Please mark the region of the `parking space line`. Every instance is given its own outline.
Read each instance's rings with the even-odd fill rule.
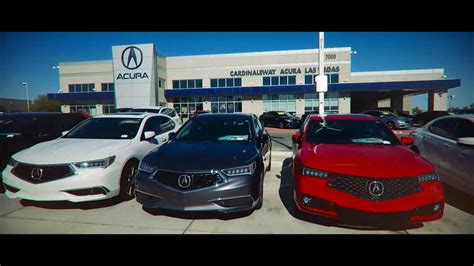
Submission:
[[[21,210],[25,208],[25,206],[22,206],[21,208],[14,210],[11,211],[3,214],[4,215],[0,215],[1,218],[6,217],[4,218],[9,218],[7,217],[6,216],[15,212]]]
[[[185,234],[187,230],[188,230],[195,220],[196,219],[193,219],[190,224],[186,227],[182,234]]]

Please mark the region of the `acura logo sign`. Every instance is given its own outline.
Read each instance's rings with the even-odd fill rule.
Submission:
[[[178,186],[182,188],[189,188],[191,184],[191,176],[189,175],[180,175],[178,178]]]
[[[32,179],[39,180],[41,180],[41,178],[43,174],[43,169],[41,168],[34,168],[32,169],[30,174]]]
[[[143,61],[143,54],[141,50],[137,47],[133,46],[128,46],[122,53],[121,60],[124,67],[130,70],[132,70],[136,69],[140,67]]]
[[[373,181],[369,183],[368,189],[370,194],[375,197],[379,197],[383,195],[384,191],[384,186],[382,182],[377,181]]]

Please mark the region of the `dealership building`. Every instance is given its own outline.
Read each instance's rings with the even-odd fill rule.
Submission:
[[[195,110],[208,110],[217,113],[245,112],[259,115],[266,111],[284,111],[293,112],[300,116],[306,112],[319,110],[318,95],[315,91],[314,78],[319,72],[319,58],[317,49],[183,56],[168,57],[158,53],[154,44],[112,46],[112,60],[59,63],[60,89],[57,93],[48,94],[48,98],[61,102],[63,112],[86,112],[93,115],[112,112],[117,108],[156,106],[172,106],[186,120]],[[325,96],[325,109],[327,113],[355,113],[370,109],[385,107],[400,111],[411,112],[411,96],[428,93],[428,110],[447,110],[447,90],[460,86],[460,79],[448,79],[444,74],[444,69],[429,69],[359,72],[351,72],[351,62],[354,54],[350,47],[324,49],[324,71],[329,80],[328,91]]]

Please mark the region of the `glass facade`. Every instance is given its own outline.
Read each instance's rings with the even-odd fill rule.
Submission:
[[[326,93],[325,96],[324,100],[325,104],[324,105],[325,113],[332,114],[337,114],[339,110],[339,94],[337,93]],[[305,103],[305,107],[304,108],[305,112],[313,112],[311,111],[319,112],[319,96],[316,94],[304,94]]]
[[[327,74],[328,78],[328,82],[329,84],[334,83],[339,83],[339,74]],[[314,84],[315,82],[315,76],[317,75],[305,75],[305,84]]]
[[[101,90],[104,91],[114,91],[114,83],[102,83],[101,86]]]
[[[181,117],[181,118],[186,119],[190,117],[195,111],[199,110],[203,110],[203,102],[202,97],[176,97],[173,102],[173,106],[176,111]]]
[[[94,92],[95,90],[95,85],[94,83],[91,83],[87,84],[69,84],[68,87],[70,93],[74,93],[89,92]]]
[[[242,96],[220,96],[218,97],[211,97],[211,109],[212,113],[227,113],[242,112]]]
[[[96,105],[70,105],[70,112],[73,113],[86,113],[92,116],[98,115],[97,114]]]
[[[103,107],[103,113],[105,114],[110,113],[114,113],[115,111],[115,105],[113,104],[104,104]]]
[[[272,95],[264,95],[262,96],[263,102],[263,112],[274,111],[279,111],[296,112],[296,99],[295,95],[291,94],[274,94]]]

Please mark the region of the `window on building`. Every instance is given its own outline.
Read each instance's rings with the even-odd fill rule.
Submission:
[[[158,84],[159,88],[166,88],[166,80],[159,78]]]
[[[217,79],[211,79],[211,88],[218,87],[218,83]]]
[[[220,87],[226,87],[226,83],[224,82],[227,80],[223,79],[218,79],[219,88]]]
[[[337,114],[339,109],[338,102],[339,104],[339,94],[337,93],[325,93],[324,105],[325,107],[325,113],[332,114]],[[315,94],[304,94],[305,104],[305,112],[319,112],[319,95]]]
[[[232,78],[227,78],[226,81],[226,87],[233,87],[234,85],[234,79]]]
[[[279,111],[296,112],[296,99],[295,95],[291,94],[274,94],[270,95],[263,95],[263,106],[264,112],[273,111]]]
[[[187,83],[188,85],[187,80],[181,80],[180,83],[180,89],[184,89],[188,88],[187,85]]]
[[[234,81],[234,86],[237,87],[241,87],[242,85],[242,78],[235,78]]]
[[[203,84],[202,79],[197,79],[196,82],[196,86],[194,87],[198,88],[202,88],[203,86]]]
[[[291,85],[295,85],[296,83],[296,76],[288,76],[288,84]]]
[[[177,113],[185,120],[190,117],[195,111],[199,110],[203,110],[203,102],[202,97],[181,97],[177,98],[173,98],[173,106]]]
[[[328,84],[337,83],[339,83],[339,74],[327,74],[328,78]],[[315,84],[315,76],[318,76],[316,75],[305,75],[305,84]]]
[[[270,77],[263,77],[263,84],[264,86],[268,86],[271,85],[270,81]]]
[[[288,83],[288,76],[280,76],[280,85],[287,85]]]
[[[271,77],[271,84],[272,86],[279,85],[279,77],[277,76],[273,76],[275,77]]]
[[[172,83],[173,89],[179,89],[180,82],[177,80],[173,80]]]
[[[68,84],[69,92],[77,93],[86,92],[94,92],[95,90],[95,84],[93,83],[89,83],[91,84]]]
[[[114,83],[102,83],[101,86],[101,90],[106,92],[109,91],[114,91]]]

